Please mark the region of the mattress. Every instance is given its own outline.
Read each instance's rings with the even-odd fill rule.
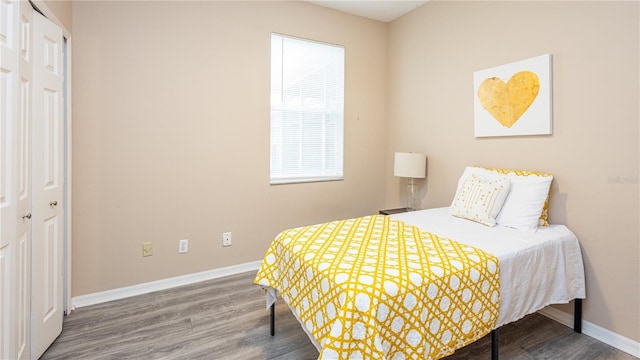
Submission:
[[[564,225],[552,224],[546,227],[539,227],[536,232],[523,231],[501,226],[490,227],[471,221],[452,216],[449,207],[443,207],[396,214],[391,217],[413,225],[442,237],[450,238],[459,242],[482,249],[498,258],[500,269],[500,308],[496,327],[518,320],[551,304],[563,304],[577,298],[585,299],[585,284],[583,263],[579,243],[575,235]]]

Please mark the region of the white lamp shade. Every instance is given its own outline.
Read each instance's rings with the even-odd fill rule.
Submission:
[[[394,175],[399,177],[416,178],[425,178],[426,172],[426,155],[418,153],[411,153],[395,152],[394,169]]]

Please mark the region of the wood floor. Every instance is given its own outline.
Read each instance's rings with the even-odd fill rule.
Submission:
[[[244,273],[232,276],[77,309],[65,318],[62,334],[40,359],[240,359],[244,360],[263,359],[301,360],[317,359],[318,353],[286,305],[279,299],[276,308],[276,337],[269,336],[269,312],[265,309],[265,293],[252,283],[255,273]],[[574,359],[631,360],[636,358],[589,337],[575,333],[569,328],[538,314],[532,314],[517,322],[500,328],[500,359]],[[472,359],[490,359],[490,338],[486,337],[458,351],[447,360]]]

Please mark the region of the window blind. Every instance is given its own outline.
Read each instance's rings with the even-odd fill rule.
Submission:
[[[276,34],[272,34],[271,43],[271,89],[270,180],[272,184],[296,182],[335,180],[343,179],[343,123],[344,101],[344,47]]]

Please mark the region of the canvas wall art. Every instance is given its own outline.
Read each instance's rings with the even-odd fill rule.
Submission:
[[[476,137],[532,135],[546,135],[552,133],[552,94],[551,63],[552,59],[551,54],[547,54],[512,63],[474,72],[474,128]]]

